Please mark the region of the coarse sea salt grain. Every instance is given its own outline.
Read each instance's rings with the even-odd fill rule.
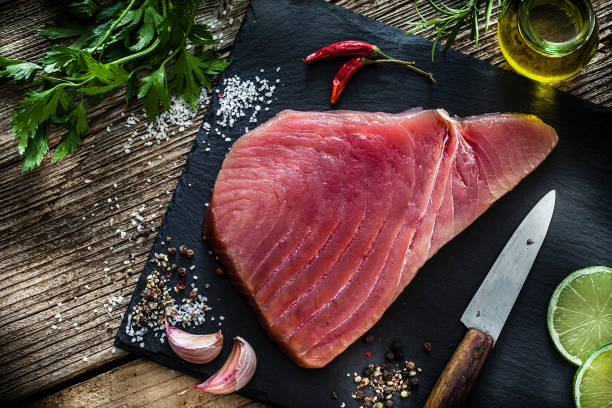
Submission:
[[[138,136],[140,140],[145,141],[145,146],[151,146],[154,140],[158,144],[169,141],[171,135],[176,133],[171,129],[177,129],[181,132],[193,124],[192,120],[197,116],[197,111],[195,111],[186,103],[182,97],[178,98],[172,96],[170,108],[157,116],[153,122],[144,124],[143,120],[144,131],[133,131],[123,144],[124,152],[129,155],[132,146]],[[196,105],[198,110],[208,105],[209,101],[209,96],[205,87],[203,87]],[[139,123],[140,119],[138,113],[131,113],[126,120],[125,126],[128,127]],[[140,114],[141,118],[146,118],[146,112],[143,110]]]

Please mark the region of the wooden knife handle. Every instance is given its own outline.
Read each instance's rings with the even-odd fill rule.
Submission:
[[[482,367],[494,344],[493,338],[489,335],[475,329],[470,329],[466,334],[444,369],[434,386],[424,406],[425,408],[456,407],[462,406],[474,383]]]

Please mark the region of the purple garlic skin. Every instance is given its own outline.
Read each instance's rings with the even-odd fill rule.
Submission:
[[[186,361],[197,364],[205,364],[215,359],[220,354],[223,344],[223,336],[220,330],[215,333],[199,335],[188,333],[181,330],[166,323],[166,332],[169,344],[172,350],[181,358]]]

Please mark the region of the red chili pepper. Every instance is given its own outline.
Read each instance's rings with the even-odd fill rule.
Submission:
[[[365,351],[365,357],[366,359],[371,357],[371,352],[367,351],[366,353]]]
[[[303,61],[306,63],[310,63],[334,57],[343,56],[361,56],[371,58],[389,58],[375,45],[359,41],[343,41],[341,42],[333,43],[314,52],[307,56]]]
[[[358,70],[365,65],[365,58],[361,57],[354,57],[341,66],[337,73],[332,82],[332,88],[330,101],[332,104],[336,102],[341,93],[345,87],[348,81],[355,73]]]
[[[390,62],[402,65],[429,78],[434,83],[436,82],[432,74],[426,72],[414,66],[414,62],[405,61],[387,58],[388,59],[378,59],[374,60],[363,57],[354,57],[341,66],[332,82],[332,91],[330,100],[332,104],[336,102],[341,93],[345,87],[348,81],[355,73],[358,70],[365,65]]]

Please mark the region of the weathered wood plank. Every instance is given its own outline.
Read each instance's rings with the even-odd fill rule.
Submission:
[[[140,359],[114,369],[89,380],[70,387],[33,404],[27,407],[49,408],[62,406],[75,408],[116,407],[176,407],[180,406],[218,408],[253,408],[264,407],[263,404],[252,402],[247,399],[236,394],[222,396],[194,391],[179,395],[187,386],[195,383],[199,380],[143,359]]]
[[[0,254],[0,398],[18,399],[73,378],[125,355],[119,350],[112,351],[112,341],[123,311],[156,234],[152,229],[161,222],[203,115],[202,110],[184,130],[173,135],[168,142],[147,146],[138,137],[145,132],[142,124],[128,128],[124,126],[126,117],[142,108],[138,103],[126,105],[120,91],[92,110],[91,129],[77,153],[51,167],[47,157],[41,167],[21,176],[19,159],[7,119],[23,93],[21,87],[4,84],[0,100],[0,186],[0,236],[5,244]],[[138,370],[137,383],[149,385],[131,393],[120,385],[126,380],[121,367],[47,398],[42,403],[55,406],[119,405],[147,405],[175,406],[180,403],[211,406],[240,406],[247,401],[234,396],[214,400],[209,396],[177,398],[174,392],[193,380],[174,372],[169,378],[166,368],[139,360],[125,370]],[[52,43],[35,34],[35,28],[49,22],[61,11],[62,2],[0,1],[0,54],[36,61]],[[602,44],[588,67],[560,88],[597,103],[612,107],[612,0],[593,1],[599,19]],[[404,29],[408,28],[406,22],[417,18],[412,0],[335,0],[334,3]],[[222,21],[214,31],[224,33],[223,53],[233,40],[248,2],[203,0],[199,18],[208,21],[218,18]],[[495,20],[489,31],[482,34],[479,47],[471,44],[468,33],[458,35],[454,48],[496,65],[508,68],[496,46]],[[143,205],[144,229],[140,232],[131,222],[131,214]],[[108,298],[124,295],[123,305],[116,305],[110,315],[105,309]],[[129,154],[125,154],[123,145],[134,131],[138,132]],[[424,0],[419,0],[420,10],[425,17],[434,15]],[[51,147],[58,143],[60,133],[51,136]],[[104,399],[96,389],[103,389],[113,400]],[[427,30],[418,34],[431,39],[434,33]],[[126,231],[124,240],[115,229]],[[156,388],[165,390],[157,394],[149,390]],[[62,314],[62,322],[55,318],[57,313]],[[231,16],[234,25],[226,24]]]

